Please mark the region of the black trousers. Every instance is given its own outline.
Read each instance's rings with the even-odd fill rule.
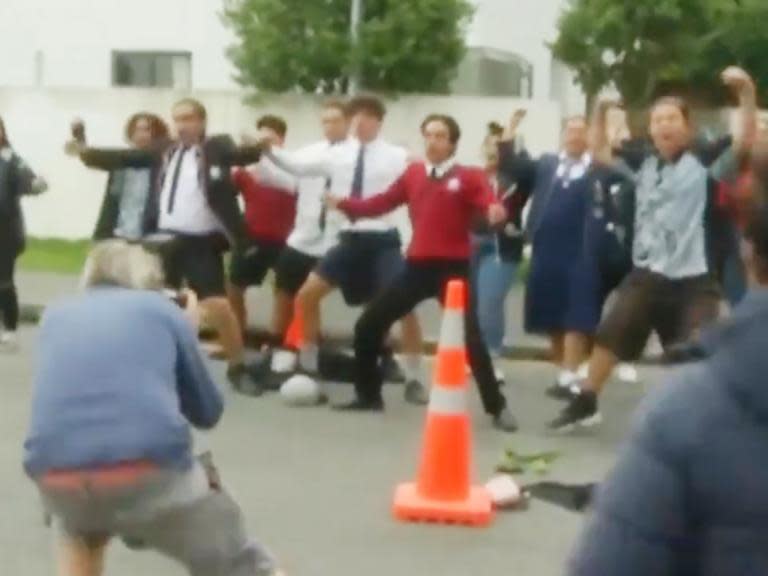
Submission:
[[[419,303],[437,297],[442,303],[449,280],[458,279],[467,280],[467,290],[469,290],[469,262],[463,260],[455,261],[435,260],[415,262],[408,261],[404,270],[366,309],[356,324],[355,331],[356,374],[355,387],[359,400],[380,400],[383,381],[379,368],[379,359],[385,338],[394,323],[412,311]],[[465,333],[469,362],[476,380],[485,410],[489,414],[496,416],[506,407],[506,402],[495,376],[491,359],[482,337],[473,300],[468,294],[465,310]]]
[[[0,311],[5,329],[13,332],[17,329],[19,318],[19,308],[17,292],[15,284],[15,267],[17,256],[17,251],[4,249],[0,244]]]

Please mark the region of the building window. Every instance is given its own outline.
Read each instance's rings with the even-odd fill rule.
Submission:
[[[533,79],[533,67],[527,60],[513,53],[486,48],[469,48],[465,58],[459,68],[453,87],[453,93],[459,95],[499,97],[511,97],[528,98],[532,97]]]
[[[125,87],[149,87],[183,89],[191,89],[191,53],[143,52],[113,52],[112,63],[112,82],[114,86]]]

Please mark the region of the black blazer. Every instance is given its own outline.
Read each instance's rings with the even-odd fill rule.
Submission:
[[[231,167],[236,166],[245,166],[258,162],[261,156],[261,149],[257,146],[238,147],[230,136],[220,135],[207,138],[202,146],[203,158],[200,177],[203,183],[208,204],[221,223],[224,230],[226,244],[235,249],[245,249],[249,242],[244,220],[237,201],[238,191],[231,178]],[[157,193],[153,195],[153,206],[151,212],[156,219],[160,212],[159,199],[169,163],[178,146],[178,142],[153,150],[119,149],[86,149],[82,154],[91,156],[96,155],[100,162],[108,162],[121,168],[138,167],[150,167],[157,171]]]
[[[93,235],[93,240],[102,240],[113,238],[115,229],[119,218],[120,200],[122,193],[122,172],[128,168],[125,164],[124,159],[108,150],[92,148],[87,148],[80,155],[82,161],[87,167],[108,172],[109,176],[100,211]],[[151,186],[145,207],[142,232],[146,235],[157,231],[158,216],[159,176],[162,165],[161,156],[157,153],[157,161],[152,164],[150,180]]]

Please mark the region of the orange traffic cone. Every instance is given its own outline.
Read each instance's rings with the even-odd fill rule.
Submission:
[[[467,394],[466,355],[464,339],[464,313],[466,284],[457,280],[449,283],[425,431],[422,459],[417,482],[400,485],[397,489],[393,508],[394,516],[400,520],[463,524],[477,526],[489,524],[494,516],[490,495],[485,488],[470,486],[471,462],[471,424],[467,408]]]
[[[304,329],[302,315],[298,303],[297,301],[294,305],[294,313],[292,322],[286,333],[284,344],[286,348],[298,350],[300,349],[304,342]]]

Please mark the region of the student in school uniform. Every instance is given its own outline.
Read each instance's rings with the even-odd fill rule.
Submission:
[[[408,206],[413,228],[413,237],[408,249],[405,268],[388,287],[368,306],[355,326],[355,350],[357,369],[355,385],[356,397],[352,402],[338,406],[339,410],[379,412],[385,409],[381,392],[382,382],[377,363],[385,337],[393,323],[413,310],[420,303],[431,298],[441,298],[449,281],[455,278],[469,279],[471,250],[470,235],[475,217],[485,217],[491,226],[503,225],[507,220],[507,210],[495,199],[482,169],[466,167],[457,163],[454,156],[460,137],[460,128],[452,117],[434,114],[426,118],[421,127],[425,142],[426,162],[414,162],[399,179],[383,193],[363,199],[350,197],[344,198],[329,196],[328,204],[355,219],[370,218],[385,214],[403,205]],[[492,418],[495,427],[508,432],[516,431],[517,426],[495,377],[490,355],[481,335],[473,299],[470,295],[466,308],[466,339],[470,364],[478,386],[485,410]]]
[[[719,312],[720,294],[710,268],[708,222],[712,183],[729,177],[735,162],[754,136],[756,125],[756,91],[754,83],[746,72],[737,68],[730,68],[723,73],[723,82],[738,94],[743,122],[743,131],[729,147],[730,138],[698,149],[693,145],[690,110],[682,99],[667,97],[659,98],[651,108],[650,132],[653,143],[651,151],[623,149],[616,152],[635,173],[636,191],[635,226],[633,248],[633,269],[620,288],[616,304],[602,320],[590,360],[587,379],[573,389],[569,404],[550,425],[553,430],[566,431],[600,424],[601,418],[597,401],[618,362],[636,360],[644,350],[651,333],[657,332],[666,350],[687,341],[704,326],[717,318]],[[607,137],[605,127],[598,126],[594,133],[603,143]]]
[[[298,293],[298,302],[304,324],[304,341],[299,354],[299,371],[314,377],[318,375],[319,314],[321,302],[336,289],[340,289],[348,306],[358,306],[369,302],[397,277],[404,265],[398,219],[391,218],[368,218],[345,223],[341,231],[338,244],[327,252]],[[388,143],[380,135],[386,113],[385,104],[376,96],[360,95],[349,101],[353,137],[340,145],[329,148],[324,154],[314,158],[301,157],[278,149],[271,149],[268,142],[263,143],[269,155],[280,166],[299,177],[318,177],[327,179],[329,188],[334,195],[343,197],[366,198],[392,184],[404,171],[407,165],[406,149]],[[402,321],[402,346],[405,357],[406,386],[405,395],[410,403],[423,404],[428,400],[426,390],[421,381],[421,331],[416,314],[408,314]]]
[[[165,247],[166,279],[171,287],[177,288],[184,284],[198,296],[205,320],[218,334],[228,362],[227,376],[235,389],[245,394],[255,396],[264,392],[258,379],[263,371],[246,365],[242,335],[235,315],[226,296],[224,254],[229,249],[238,254],[248,252],[250,244],[237,200],[237,191],[231,179],[231,167],[255,164],[262,153],[258,146],[238,147],[229,136],[207,136],[207,111],[199,101],[186,97],[175,104],[172,111],[177,140],[159,149],[91,149],[76,141],[70,145],[80,147],[80,154],[95,158],[101,162],[125,168],[152,168],[159,164],[158,231],[170,239]]]
[[[273,306],[270,341],[273,351],[283,347],[289,327],[293,321],[296,308],[295,302],[300,289],[328,251],[337,244],[340,229],[344,219],[338,214],[328,213],[323,203],[323,196],[330,185],[330,179],[323,177],[302,177],[296,179],[297,211],[294,225],[286,244],[275,265],[275,296]],[[330,150],[346,143],[349,132],[349,116],[346,102],[339,99],[329,99],[323,103],[320,115],[323,139],[295,151],[296,158],[312,162],[324,157]],[[277,364],[277,357],[273,356],[272,374],[277,382],[284,374]]]
[[[286,241],[294,226],[296,215],[296,179],[276,166],[267,158],[261,158],[259,163],[247,168],[236,168],[233,173],[233,181],[239,190],[244,202],[246,228],[252,245],[248,254],[238,253],[231,263],[228,290],[229,301],[243,331],[247,328],[247,313],[245,301],[246,290],[250,287],[262,285],[269,271],[274,269],[286,245]],[[261,138],[268,138],[274,147],[283,147],[287,131],[287,125],[284,119],[273,115],[265,115],[258,119],[256,126]]]

